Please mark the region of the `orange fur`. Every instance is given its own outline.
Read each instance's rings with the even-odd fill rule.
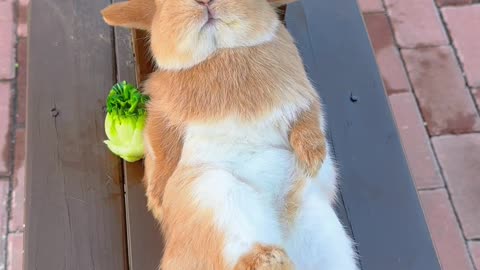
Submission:
[[[220,120],[230,116],[235,116],[246,121],[255,120],[270,115],[274,109],[278,109],[283,105],[304,101],[315,102],[317,96],[306,76],[301,59],[291,37],[282,25],[278,31],[278,36],[273,42],[254,47],[221,50],[209,59],[190,69],[178,71],[160,71],[153,74],[146,83],[145,89],[151,97],[151,103],[149,107],[149,113],[161,112],[167,115],[172,124],[179,125],[193,121],[207,122]]]
[[[321,129],[319,121],[320,111],[320,106],[318,102],[314,104],[309,110],[302,113],[294,124],[290,134],[290,142],[301,165],[309,176],[315,176],[318,172],[326,156],[327,149],[326,144],[326,139]]]
[[[326,141],[320,127],[319,118],[321,110],[317,95],[308,79],[300,56],[292,38],[284,26],[279,23],[274,10],[266,1],[244,0],[245,5],[237,5],[235,1],[224,1],[217,5],[212,5],[213,10],[224,15],[226,28],[231,27],[233,32],[242,27],[242,20],[249,20],[250,26],[241,29],[246,38],[258,39],[254,44],[230,47],[215,47],[212,52],[208,51],[210,43],[206,42],[198,46],[206,49],[206,55],[196,56],[195,46],[203,36],[194,34],[194,45],[190,44],[184,34],[205,18],[205,8],[194,1],[150,0],[132,0],[127,3],[115,4],[103,11],[104,19],[110,24],[150,30],[152,53],[160,69],[152,74],[145,83],[144,89],[151,99],[148,108],[148,117],[145,129],[147,150],[145,164],[148,207],[162,224],[165,237],[165,250],[162,266],[163,270],[189,269],[210,270],[222,270],[229,269],[222,256],[226,237],[215,227],[212,210],[199,210],[192,197],[193,184],[201,172],[201,168],[177,167],[181,156],[183,144],[183,129],[192,123],[208,123],[233,118],[246,122],[254,122],[271,116],[284,109],[297,108],[305,110],[292,125],[289,135],[290,144],[298,159],[302,172],[306,172],[295,184],[287,196],[284,215],[287,225],[291,225],[296,216],[307,175],[316,175],[326,154]],[[283,249],[258,245],[248,254],[241,258],[234,270],[290,270],[294,268]],[[294,0],[270,0],[270,5],[277,6]],[[234,14],[240,15],[229,21]]]
[[[180,158],[183,141],[182,140],[182,132],[180,128],[172,126],[168,123],[168,120],[159,113],[151,113],[147,118],[145,129],[146,137],[146,143],[149,147],[146,152],[145,161],[145,182],[148,201],[148,207],[153,213],[156,218],[160,221],[162,216],[161,208],[165,186],[168,180],[173,173],[177,165]]]
[[[252,249],[252,251],[241,258],[233,270],[293,270],[294,268],[292,263],[283,249],[278,247],[257,245]]]
[[[203,6],[199,5],[193,0],[184,1],[179,0],[175,1],[158,1],[158,11],[153,21],[152,28],[156,30],[151,32],[151,50],[156,59],[169,66],[173,62],[179,62],[184,65],[191,66],[198,63],[196,52],[198,51],[198,42],[200,35],[195,35],[194,42],[189,42],[187,37],[189,33],[196,32],[204,20],[205,16],[205,11]],[[222,20],[232,28],[239,29],[237,26],[242,25],[242,22],[248,21],[250,25],[248,32],[242,37],[245,41],[250,40],[254,40],[272,30],[272,24],[276,18],[276,13],[265,1],[251,0],[241,0],[245,3],[239,5],[233,1],[224,1],[219,5],[211,5],[211,11],[217,14],[222,14]]]
[[[164,217],[162,220],[162,226],[165,237],[165,250],[161,270],[187,270],[191,269],[206,270],[221,270],[228,269],[223,258],[224,235],[216,229],[213,220],[213,212],[205,210],[201,210],[196,206],[191,193],[195,181],[201,172],[201,168],[179,167],[171,177],[168,182],[165,191],[165,197],[163,206],[164,212]]]
[[[292,227],[296,218],[298,213],[298,209],[300,208],[301,204],[302,193],[303,193],[307,179],[305,177],[301,177],[296,180],[290,189],[285,199],[285,206],[282,215],[283,221],[286,226],[286,230],[285,234],[287,234]]]
[[[155,13],[155,0],[131,0],[127,2],[124,2],[109,6],[101,11],[103,17],[106,22],[110,25],[114,25],[139,29],[145,30],[149,30]]]
[[[247,48],[231,50],[225,50],[204,63],[187,70],[175,72],[159,71],[151,75],[145,84],[145,90],[151,97],[149,108],[150,119],[158,119],[160,115],[168,115],[169,126],[173,129],[191,121],[214,121],[230,116],[236,116],[246,121],[254,120],[268,115],[283,104],[292,103],[302,99],[307,100],[313,100],[317,98],[306,77],[303,70],[297,67],[302,64],[300,58],[285,29],[280,29],[281,35],[275,43],[262,45],[258,48]],[[154,197],[149,204],[150,208],[161,202],[161,190],[168,178],[168,173],[176,164],[180,152],[178,148],[164,150],[161,148],[176,146],[181,147],[175,139],[165,135],[161,124],[154,121],[148,121],[146,125],[146,132],[151,140],[151,146],[161,150],[157,151],[167,153],[171,160],[163,165],[161,158],[156,164],[158,173],[154,173],[156,180],[151,182],[154,187],[147,187],[147,194]],[[252,61],[263,61],[274,62],[270,65],[251,67]],[[147,154],[146,170],[150,172],[149,165],[149,157]],[[279,53],[279,57],[274,58],[274,53]],[[283,92],[278,89],[289,90]],[[181,136],[177,131],[176,136]],[[235,65],[235,69],[229,68]]]

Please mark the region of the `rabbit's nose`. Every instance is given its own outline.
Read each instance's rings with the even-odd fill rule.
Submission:
[[[195,0],[196,2],[202,5],[208,6],[210,2],[214,1],[212,0]]]

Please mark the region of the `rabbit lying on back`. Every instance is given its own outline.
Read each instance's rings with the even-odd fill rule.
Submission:
[[[283,270],[292,269],[357,270],[352,244],[333,210],[336,187],[336,174],[325,137],[325,126],[319,98],[308,79],[298,52],[290,35],[278,19],[275,8],[293,0],[132,0],[112,5],[102,12],[106,22],[111,25],[149,30],[151,37],[151,51],[158,68],[145,83],[144,88],[150,99],[145,136],[146,147],[145,172],[149,208],[161,223],[165,238],[165,251],[161,266],[162,270],[235,270],[260,269]]]

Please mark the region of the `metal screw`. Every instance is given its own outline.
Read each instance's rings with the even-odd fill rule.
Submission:
[[[54,106],[51,110],[51,116],[53,117],[57,117],[59,114],[59,112]]]
[[[357,96],[352,93],[351,92],[350,98],[351,102],[353,102],[354,103],[358,101],[359,99]]]

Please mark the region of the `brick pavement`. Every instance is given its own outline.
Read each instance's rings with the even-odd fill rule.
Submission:
[[[480,1],[467,0],[359,0],[360,4],[375,52],[407,157],[440,262],[444,270],[480,270],[480,118],[479,114],[480,96],[480,36],[477,29],[480,24]],[[408,82],[404,82],[405,75]]]
[[[0,235],[0,269],[19,270],[23,269],[23,215],[24,193],[24,171],[25,145],[24,141],[25,111],[26,67],[26,39],[27,35],[26,18],[28,1],[23,0],[0,0]]]
[[[444,270],[480,270],[480,122],[479,118],[480,92],[480,37],[474,34],[480,24],[480,4],[474,0],[359,0],[381,72],[409,163],[438,255]],[[25,135],[25,116],[27,17],[28,0],[0,0],[0,235],[0,269],[22,270],[23,238]]]

